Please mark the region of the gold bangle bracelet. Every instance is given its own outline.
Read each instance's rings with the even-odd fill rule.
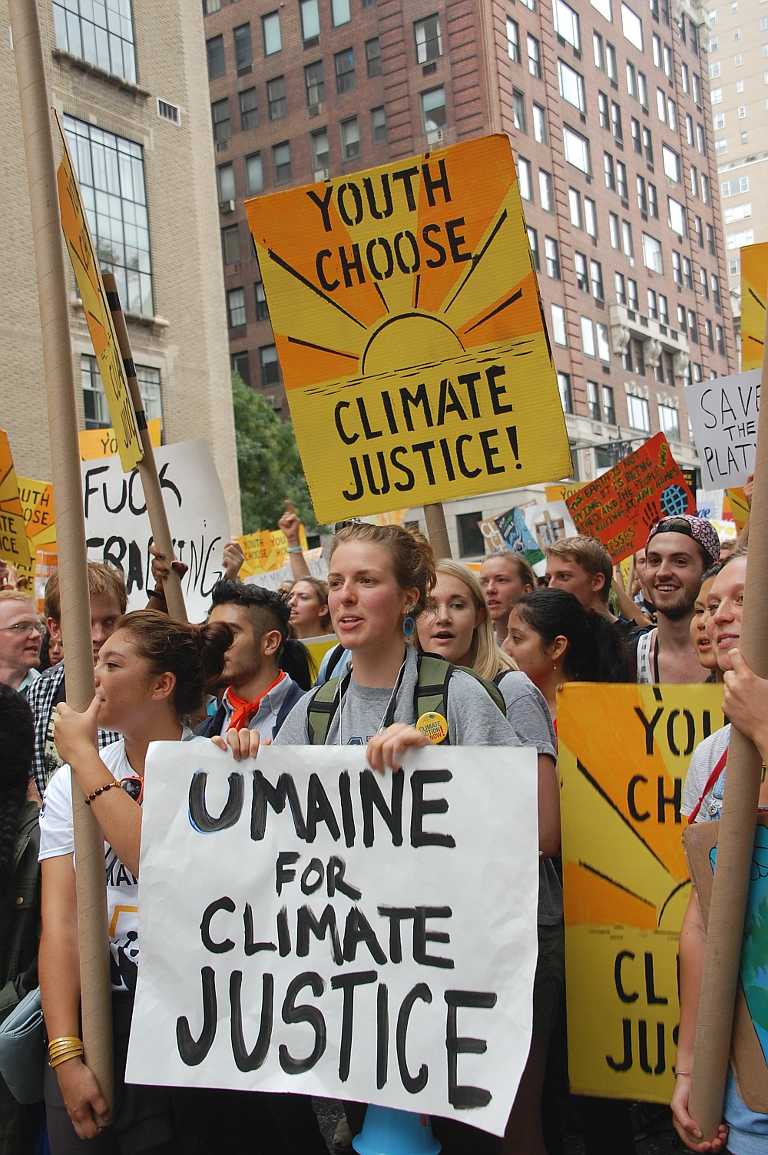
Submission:
[[[78,1048],[74,1048],[70,1051],[65,1052],[53,1058],[49,1059],[49,1068],[54,1069],[73,1058],[79,1058],[83,1056],[84,1052],[82,1047]]]
[[[83,1046],[82,1039],[77,1036],[62,1036],[50,1040],[48,1044],[48,1051],[49,1055],[53,1052],[63,1047],[76,1046]]]

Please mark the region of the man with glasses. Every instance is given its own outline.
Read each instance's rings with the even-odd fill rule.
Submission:
[[[30,687],[40,676],[38,669],[43,628],[36,613],[33,601],[21,591],[6,589],[0,591],[0,681],[25,695]]]

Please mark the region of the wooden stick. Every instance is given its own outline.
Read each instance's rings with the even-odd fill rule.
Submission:
[[[121,307],[116,279],[113,274],[102,270],[102,276],[122,358],[143,450],[143,457],[137,467],[141,480],[151,529],[154,542],[169,562],[174,560],[173,544],[150,436],[136,374],[125,317]],[[177,621],[187,621],[186,609],[179,575],[172,567],[163,584],[169,616]]]
[[[423,505],[427,531],[427,535],[437,560],[451,559],[451,550],[445,517],[443,504],[440,502]]]
[[[84,710],[93,698],[94,688],[88,581],[72,352],[70,341],[66,283],[58,209],[57,186],[37,0],[10,0],[10,18],[14,45],[29,188],[42,337],[53,480],[56,496],[58,563],[66,669],[67,702],[76,709]],[[73,777],[72,796],[76,857],[78,932],[81,985],[81,1018],[85,1057],[108,1102],[112,1103],[112,1028],[103,837]]]
[[[762,769],[762,758],[753,743],[733,727],[728,756],[726,785],[719,830],[717,867],[713,884],[695,1041],[690,1109],[706,1140],[713,1139],[722,1120],[723,1103],[730,1058],[732,1031]],[[768,552],[768,406],[763,406],[759,415],[751,525],[740,649],[751,668],[761,677],[768,677],[768,615],[765,611]],[[766,342],[762,373],[762,388],[768,381],[768,346]]]

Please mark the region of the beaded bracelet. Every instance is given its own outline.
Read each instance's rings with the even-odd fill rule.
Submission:
[[[90,806],[93,800],[110,789],[115,787],[119,787],[119,783],[113,779],[111,782],[103,785],[91,792],[85,799],[85,804]]]

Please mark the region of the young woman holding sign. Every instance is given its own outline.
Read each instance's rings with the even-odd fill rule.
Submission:
[[[49,1048],[49,1069],[46,1073],[46,1104],[52,1155],[64,1155],[85,1149],[98,1155],[198,1153],[233,1151],[226,1141],[240,1110],[261,1110],[242,1119],[241,1132],[258,1126],[276,1151],[282,1150],[270,1133],[263,1097],[124,1085],[124,1071],[140,948],[138,936],[138,876],[145,758],[151,741],[177,741],[190,736],[183,719],[199,710],[206,684],[220,675],[233,632],[223,622],[199,627],[176,622],[153,610],[125,615],[101,650],[95,670],[96,693],[88,710],[80,714],[62,704],[58,708],[55,731],[56,744],[65,763],[48,783],[41,820],[41,840],[43,929],[39,957],[40,983]],[[80,996],[71,793],[73,773],[104,835],[115,1052],[115,1105],[111,1118],[96,1079],[84,1062],[80,1030]],[[97,725],[119,731],[123,738],[98,752],[96,743]],[[306,1151],[322,1151],[319,1143]]]
[[[278,735],[277,744],[367,744],[368,764],[377,771],[399,770],[407,750],[427,745],[426,716],[420,713],[420,673],[431,663],[432,677],[445,678],[445,716],[436,715],[452,745],[521,745],[525,741],[508,722],[489,688],[471,673],[434,660],[424,661],[414,640],[417,620],[426,608],[435,580],[435,562],[427,543],[399,527],[355,524],[344,527],[334,539],[329,569],[329,605],[334,631],[352,655],[352,670],[299,701]],[[539,837],[542,854],[551,855],[559,850],[558,788],[551,753],[539,758]],[[446,1155],[467,1151],[475,1155],[502,1150],[502,1141],[452,1120],[434,1119],[434,1128]],[[522,1117],[516,1125],[522,1143],[516,1149],[535,1155],[544,1148],[524,1144],[530,1120]],[[349,1107],[350,1120],[358,1131],[362,1112]],[[464,654],[471,648],[474,623],[464,646]]]

